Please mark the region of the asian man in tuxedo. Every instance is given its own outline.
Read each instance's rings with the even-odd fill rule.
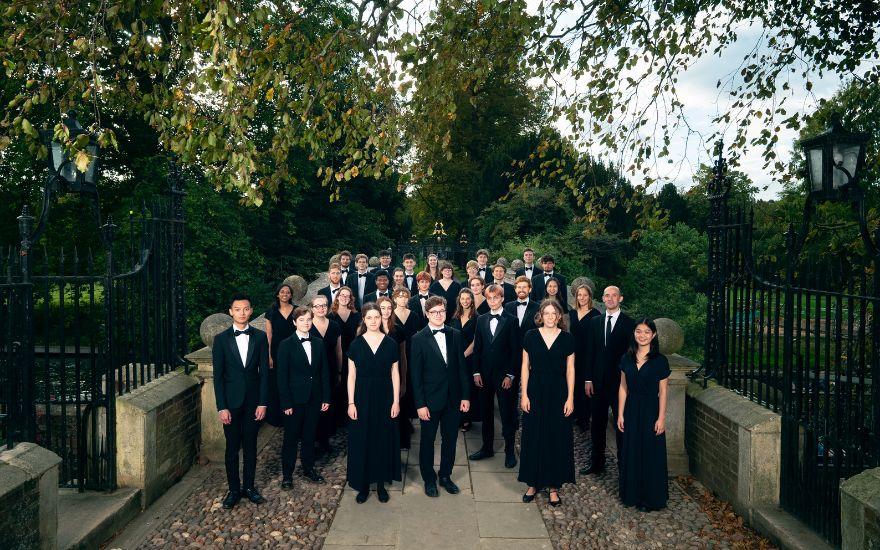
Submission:
[[[585,394],[590,398],[591,414],[591,463],[580,471],[581,474],[598,474],[605,470],[605,460],[606,434],[609,406],[612,412],[612,423],[614,427],[618,452],[622,445],[622,433],[617,429],[618,393],[620,382],[620,361],[632,338],[635,327],[635,321],[620,309],[623,298],[618,287],[610,286],[603,291],[603,299],[606,309],[605,314],[592,318],[589,323],[590,337],[587,342],[585,369]]]
[[[518,424],[517,404],[518,382],[514,384],[522,358],[519,349],[518,319],[503,311],[503,290],[498,284],[492,284],[484,291],[490,311],[478,317],[473,345],[474,384],[479,388],[482,426],[482,448],[469,456],[471,460],[480,460],[494,456],[494,413],[496,396],[502,425],[502,433],[505,444],[505,466],[510,469],[516,466],[514,439]]]
[[[439,484],[450,494],[459,494],[459,489],[451,478],[457,442],[460,414],[469,410],[470,405],[467,393],[470,388],[470,373],[465,361],[463,340],[460,331],[444,325],[447,305],[444,298],[435,296],[427,299],[426,306],[429,320],[427,326],[413,336],[411,346],[412,357],[410,363],[414,401],[421,424],[421,431],[419,463],[426,494],[431,497],[438,497],[437,483],[438,476],[433,467],[436,434],[439,428],[441,435],[441,458],[439,472]]]
[[[229,491],[223,501],[223,508],[232,509],[243,496],[255,504],[266,502],[254,485],[256,465],[258,424],[265,416],[267,407],[269,379],[269,347],[266,333],[248,324],[253,311],[250,298],[246,294],[236,293],[230,301],[229,315],[233,318],[233,325],[215,336],[212,346],[213,372],[216,403],[226,442],[225,455],[225,466]],[[243,455],[243,489],[239,473],[239,450]]]
[[[568,311],[568,292],[565,277],[559,273],[555,271],[555,259],[550,255],[544,255],[541,259],[541,263],[543,268],[543,272],[538,272],[532,279],[532,299],[539,302],[543,300],[546,294],[546,281],[553,277],[557,279],[559,283],[559,293],[564,311]]]

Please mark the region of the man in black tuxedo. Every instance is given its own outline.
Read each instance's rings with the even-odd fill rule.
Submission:
[[[619,364],[631,341],[635,326],[633,319],[619,309],[623,298],[618,287],[610,286],[604,290],[603,301],[606,307],[605,315],[594,317],[589,323],[590,337],[587,341],[585,368],[585,394],[590,397],[591,415],[591,464],[580,471],[581,474],[598,474],[604,470],[605,464],[606,430],[608,419],[608,408],[611,408],[618,452],[622,446],[622,433],[617,430],[618,394],[620,379]]]
[[[496,264],[492,269],[494,283],[502,287],[503,291],[503,303],[506,304],[515,300],[516,300],[516,293],[514,285],[508,283],[504,280],[506,273],[506,268],[500,264]]]
[[[341,279],[341,284],[344,286],[348,286],[349,276],[353,274],[355,268],[351,265],[352,259],[352,255],[348,250],[344,250],[339,253],[339,260]]]
[[[343,286],[341,280],[341,266],[337,263],[331,263],[328,270],[329,285],[319,290],[318,294],[327,297],[328,302],[328,306],[332,304],[339,289]]]
[[[282,489],[292,488],[292,475],[296,462],[297,446],[302,440],[302,452],[301,459],[303,476],[317,483],[325,480],[314,468],[314,446],[317,427],[321,412],[327,412],[331,400],[328,362],[322,338],[310,336],[313,315],[310,308],[297,306],[292,313],[294,323],[296,327],[295,333],[281,342],[278,351],[278,379],[280,407],[284,414],[284,435],[282,445]]]
[[[372,275],[368,270],[368,257],[364,254],[358,254],[355,259],[356,271],[348,286],[352,289],[357,309],[360,310],[364,302],[363,300],[366,295],[374,291],[376,287]]]
[[[416,279],[417,273],[414,271],[416,263],[416,259],[413,253],[406,253],[403,257],[404,279],[404,286],[409,290],[411,295],[415,294],[417,290],[417,284]]]
[[[493,282],[497,281],[493,274],[493,269],[488,264],[489,257],[487,249],[481,249],[476,252],[477,271],[477,275],[483,279],[486,285],[492,284]]]
[[[213,372],[216,403],[226,442],[225,463],[229,491],[223,501],[223,508],[232,509],[242,497],[242,489],[239,473],[239,450],[243,451],[244,496],[254,503],[259,504],[266,501],[254,486],[256,463],[258,423],[265,417],[267,407],[269,383],[269,348],[267,336],[264,332],[249,325],[252,309],[250,298],[246,294],[238,293],[231,298],[229,312],[233,319],[233,326],[216,335],[212,345]]]
[[[518,422],[516,402],[517,390],[514,381],[521,366],[521,354],[519,350],[518,319],[503,311],[503,290],[498,284],[488,285],[484,293],[491,312],[478,316],[475,331],[473,354],[474,360],[474,383],[480,390],[482,430],[482,448],[470,456],[470,460],[480,460],[494,455],[494,403],[496,395],[502,424],[502,433],[505,443],[505,466],[510,469],[516,466],[514,440]]]
[[[531,289],[531,282],[526,276],[521,276],[516,279],[515,285],[516,299],[504,305],[504,309],[505,313],[517,318],[519,330],[519,348],[521,353],[522,347],[522,343],[525,335],[528,331],[537,327],[535,320],[539,310],[540,304],[529,297]]]
[[[535,254],[532,248],[526,248],[523,253],[524,267],[516,270],[515,277],[525,276],[531,280],[537,273],[534,263],[535,259]]]
[[[558,280],[559,284],[559,295],[565,310],[567,307],[568,292],[564,276],[559,273],[554,271],[555,267],[555,259],[550,255],[544,255],[541,259],[543,271],[532,277],[532,299],[539,302],[543,300],[546,294],[546,281],[552,277]]]
[[[434,447],[438,426],[441,432],[441,459],[439,473],[439,483],[450,494],[459,494],[459,487],[450,479],[455,456],[460,414],[469,410],[470,404],[466,393],[470,387],[470,373],[465,361],[463,341],[460,331],[444,325],[447,305],[443,297],[435,296],[429,298],[426,303],[429,320],[428,325],[413,336],[411,343],[412,358],[410,363],[413,395],[421,426],[420,452],[419,461],[426,494],[431,497],[438,497],[437,483],[438,477],[433,468],[434,460]]]
[[[375,303],[379,297],[385,296],[386,297],[390,297],[389,285],[390,281],[389,274],[387,271],[379,269],[373,275],[373,279],[376,287],[374,291],[364,296],[363,303]]]
[[[391,260],[391,251],[386,249],[379,251],[378,255],[379,263],[377,270],[383,270],[390,273],[392,269]]]
[[[408,303],[408,307],[413,314],[417,315],[417,322],[416,326],[420,329],[427,325],[428,321],[426,311],[426,302],[429,297],[433,295],[429,292],[429,288],[432,282],[432,278],[425,270],[417,274],[416,278],[417,288],[417,292],[413,294]]]

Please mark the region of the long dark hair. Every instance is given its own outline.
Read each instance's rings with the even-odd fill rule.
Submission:
[[[292,286],[286,283],[282,283],[277,287],[272,305],[270,306],[274,309],[280,309],[280,301],[278,297],[279,292],[282,288],[287,287],[291,294],[290,302],[289,302],[291,306],[296,307],[293,301],[293,293]]]
[[[474,319],[477,315],[476,310],[475,297],[473,292],[468,288],[462,287],[456,299],[456,307],[453,315],[453,319],[461,319],[464,312],[460,302],[460,298],[462,294],[469,294],[471,298],[470,317]]]
[[[628,354],[633,360],[635,362],[637,358],[637,354],[639,346],[635,338],[635,328],[637,328],[641,325],[645,325],[651,330],[654,335],[651,341],[648,354],[648,359],[651,359],[660,355],[659,342],[656,325],[652,319],[645,317],[637,320],[634,325],[633,334],[630,335],[630,342]]]
[[[384,334],[386,334],[384,327],[384,325],[381,321],[381,310],[377,304],[371,302],[364,305],[361,310],[361,317],[362,319],[361,324],[358,328],[357,332],[357,336],[360,336],[366,333],[367,331],[365,320],[367,312],[371,311],[375,311],[379,314],[380,318],[379,331]]]

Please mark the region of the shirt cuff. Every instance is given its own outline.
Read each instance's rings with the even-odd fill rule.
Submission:
[[[479,372],[475,372],[474,374],[473,372],[473,376],[480,376],[480,373]]]
[[[505,375],[512,381],[514,380],[515,376],[516,375],[509,374]]]
[[[587,380],[584,382],[589,383],[594,383],[590,380]]]

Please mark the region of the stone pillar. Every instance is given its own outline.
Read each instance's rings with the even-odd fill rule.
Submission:
[[[13,449],[0,451],[0,532],[3,536],[2,546],[9,548],[38,548],[46,550],[53,550],[57,548],[58,512],[58,466],[61,460],[56,454],[33,443],[19,443]]]
[[[219,420],[215,397],[213,374],[212,352],[210,347],[204,347],[187,355],[186,358],[196,364],[197,369],[193,374],[202,384],[200,393],[201,409],[200,421],[201,425],[200,458],[202,462],[209,461],[224,462],[225,441],[222,426]]]
[[[667,358],[672,372],[669,378],[667,394],[666,441],[668,472],[670,476],[685,475],[689,473],[689,461],[685,444],[685,414],[686,392],[689,380],[686,375],[700,366],[695,362],[678,354],[683,344],[683,332],[679,325],[667,317],[654,320],[657,327],[660,350]]]
[[[841,526],[842,546],[843,550],[869,549],[874,550],[880,549],[880,468],[873,468],[862,472],[848,479],[842,483],[840,488]]]

